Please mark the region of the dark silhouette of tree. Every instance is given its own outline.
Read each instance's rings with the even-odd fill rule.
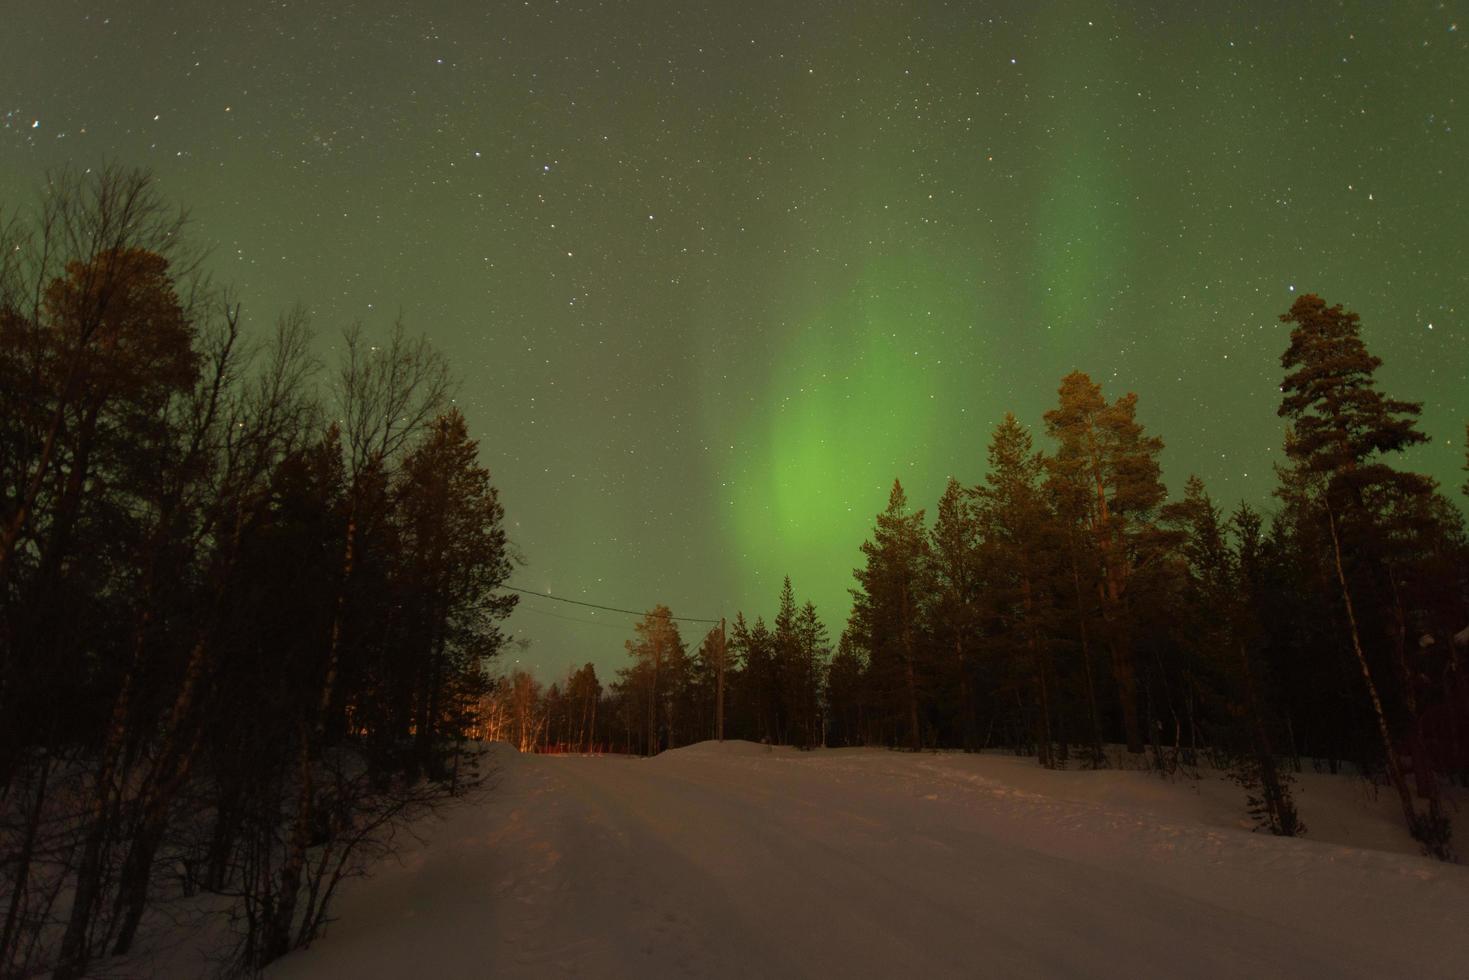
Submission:
[[[796,624],[798,612],[790,577],[785,576],[772,626],[772,648],[776,696],[774,700],[776,717],[773,741],[779,744],[789,744],[801,736],[795,734],[801,727],[803,673],[802,656]]]
[[[593,664],[588,663],[571,675],[566,686],[570,742],[575,751],[590,752],[596,743],[597,719],[597,708],[602,696],[602,686],[599,681]]]
[[[918,662],[925,649],[923,606],[928,593],[928,538],[924,530],[924,510],[908,513],[906,496],[900,483],[895,479],[886,510],[877,516],[873,538],[861,545],[867,563],[853,572],[860,587],[851,591],[854,599],[852,625],[871,656],[870,668],[884,697],[904,706],[909,747],[915,752],[922,749],[923,733],[920,726],[919,675],[926,672]]]
[[[868,737],[867,659],[858,648],[852,633],[849,629],[843,633],[827,669],[825,695],[829,722],[828,743],[835,746],[853,746],[867,744]]]
[[[1099,580],[1094,584],[1100,601],[1105,638],[1110,650],[1128,750],[1139,754],[1143,749],[1134,640],[1134,615],[1128,592],[1141,566],[1157,556],[1156,547],[1150,547],[1152,513],[1167,495],[1160,477],[1161,438],[1146,436],[1136,418],[1136,394],[1127,394],[1108,404],[1099,387],[1083,372],[1072,372],[1061,381],[1059,406],[1045,413],[1046,430],[1059,443],[1050,463],[1052,474],[1078,508],[1080,520],[1096,557]]]
[[[933,617],[935,640],[946,653],[941,660],[948,668],[940,671],[942,677],[956,686],[960,696],[960,729],[963,748],[971,752],[979,749],[977,708],[974,687],[976,681],[974,659],[980,628],[980,600],[979,525],[970,494],[951,476],[937,507],[935,524],[930,533],[930,580],[933,585]]]
[[[779,740],[778,720],[779,716],[780,690],[774,636],[761,618],[757,617],[753,626],[748,625],[742,613],[738,613],[731,629],[731,649],[738,661],[737,689],[749,733],[755,738],[773,743]]]
[[[1420,404],[1387,398],[1376,389],[1375,372],[1382,360],[1370,354],[1360,336],[1360,317],[1338,305],[1328,307],[1320,297],[1306,293],[1280,319],[1293,325],[1289,344],[1280,361],[1285,370],[1279,414],[1293,426],[1285,450],[1302,477],[1305,499],[1323,513],[1330,536],[1331,560],[1347,621],[1348,633],[1375,718],[1389,778],[1397,792],[1410,831],[1430,853],[1447,857],[1449,828],[1428,762],[1419,724],[1413,672],[1408,662],[1406,613],[1393,539],[1405,536],[1402,518],[1434,494],[1431,480],[1392,468],[1383,457],[1428,440],[1416,427]],[[1380,618],[1398,684],[1397,695],[1410,736],[1420,792],[1427,798],[1427,812],[1419,812],[1408,786],[1378,674],[1364,636],[1364,619]],[[1365,580],[1354,588],[1353,577]]]
[[[512,571],[503,522],[504,512],[487,470],[478,464],[478,443],[469,438],[466,420],[456,408],[433,421],[424,439],[405,457],[397,478],[395,509],[399,525],[401,615],[412,625],[396,653],[408,660],[397,681],[416,693],[413,727],[418,765],[440,777],[444,760],[435,757],[440,725],[451,696],[464,677],[478,675],[481,663],[494,655],[506,640],[497,625],[514,610],[518,596],[498,592]]]
[[[51,180],[36,218],[0,227],[0,854],[0,974],[82,976],[104,955],[128,952],[169,868],[183,867],[185,889],[205,888],[233,897],[244,928],[234,965],[250,971],[319,934],[337,885],[365,856],[380,853],[395,825],[478,780],[457,751],[489,686],[482,667],[503,641],[498,624],[514,602],[497,591],[509,570],[500,506],[460,415],[439,413],[449,381],[443,357],[399,329],[376,349],[352,331],[335,407],[319,399],[309,325],[298,310],[280,318],[273,335],[256,341],[241,328],[240,308],[195,275],[180,218],[160,202],[147,175],[105,169]]]
[[[1216,715],[1231,736],[1224,746],[1236,755],[1235,776],[1249,794],[1248,803],[1262,825],[1273,833],[1292,837],[1303,830],[1291,794],[1289,776],[1281,771],[1273,745],[1261,685],[1261,668],[1250,648],[1258,643],[1261,628],[1254,611],[1261,590],[1261,518],[1244,505],[1227,522],[1197,477],[1188,478],[1183,499],[1165,506],[1163,519],[1179,529],[1182,580],[1176,617],[1180,647],[1185,651],[1194,691],[1223,702]]]
[[[317,691],[316,709],[297,748],[297,797],[289,846],[280,868],[277,899],[267,922],[257,956],[259,966],[281,956],[291,948],[297,901],[306,864],[316,801],[312,776],[313,763],[324,741],[334,705],[341,705],[337,679],[342,666],[343,638],[354,575],[364,557],[361,551],[363,528],[378,519],[386,523],[388,472],[413,438],[433,419],[447,398],[451,385],[447,361],[422,338],[410,338],[400,320],[383,347],[367,343],[357,325],[344,333],[345,353],[334,392],[343,422],[347,484],[346,517],[334,610]]]
[[[676,744],[672,727],[682,684],[687,670],[687,658],[677,625],[668,607],[659,604],[634,626],[635,638],[627,641],[625,647],[635,663],[621,672],[624,693],[635,706],[640,719],[642,754],[653,755]]]
[[[8,581],[12,561],[49,481],[68,489],[88,470],[90,448],[108,400],[147,395],[136,388],[168,383],[165,378],[153,379],[145,368],[151,356],[167,357],[170,344],[177,352],[177,331],[190,325],[165,274],[174,259],[173,277],[190,277],[193,261],[180,246],[185,217],[164,205],[149,174],[109,167],[83,174],[66,171],[49,175],[34,224],[9,227],[0,279],[0,316],[8,340],[5,359],[14,365],[6,373],[20,382],[13,405],[26,441],[9,445],[22,451],[9,456],[5,483],[12,489],[0,517],[0,584]],[[52,474],[69,433],[73,459],[65,477]],[[149,313],[163,313],[167,319],[151,330]],[[70,504],[77,506],[77,490],[70,489]]]
[[[775,686],[773,742],[807,748],[821,745],[823,737],[820,702],[820,691],[828,648],[827,633],[810,602],[798,607],[789,576],[784,579],[771,638],[772,668],[769,675]]]
[[[709,738],[723,741],[723,712],[724,690],[728,666],[725,637],[722,628],[717,626],[707,632],[696,653],[693,664],[694,684],[698,704],[707,710],[707,725],[701,730],[707,732]]]
[[[1028,688],[1035,705],[1033,732],[1038,760],[1048,768],[1057,765],[1058,717],[1059,686],[1054,653],[1059,628],[1056,596],[1061,568],[1062,534],[1043,493],[1044,459],[1034,451],[1029,432],[1009,413],[995,430],[988,450],[989,466],[985,481],[975,490],[983,543],[981,549],[987,595],[999,628],[990,643],[1011,666],[1011,673]]]
[[[802,605],[795,622],[797,660],[795,666],[796,681],[793,685],[796,724],[795,735],[801,747],[812,748],[825,744],[825,724],[821,702],[821,685],[830,652],[828,633],[812,602],[808,601]]]

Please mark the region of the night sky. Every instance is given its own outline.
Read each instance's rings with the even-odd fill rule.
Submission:
[[[839,634],[860,546],[897,475],[915,504],[932,508],[949,474],[978,483],[991,430],[1007,409],[1035,428],[1068,370],[1087,370],[1111,396],[1138,391],[1140,420],[1165,440],[1165,476],[1176,491],[1195,472],[1221,501],[1268,504],[1283,429],[1275,414],[1287,328],[1275,318],[1306,290],[1359,311],[1386,392],[1426,402],[1422,426],[1435,440],[1409,463],[1457,489],[1469,392],[1469,2],[1020,2],[406,3],[6,2],[0,3],[0,203],[29,204],[46,168],[114,161],[151,168],[169,199],[190,206],[219,280],[233,284],[256,326],[299,300],[313,312],[324,354],[350,319],[384,332],[397,313],[449,354],[463,378],[459,398],[507,508],[511,537],[527,558],[516,584],[600,603],[700,617],[772,614],[783,574]],[[511,625],[534,644],[518,656],[548,680],[574,661],[619,667],[632,618],[526,598]]]

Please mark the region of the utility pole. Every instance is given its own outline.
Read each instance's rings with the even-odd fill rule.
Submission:
[[[721,616],[720,625],[719,654],[718,663],[716,713],[716,737],[719,742],[724,741],[724,689],[726,658],[725,618]]]

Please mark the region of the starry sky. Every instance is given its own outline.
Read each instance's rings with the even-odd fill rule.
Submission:
[[[46,168],[114,161],[151,168],[169,199],[189,206],[217,278],[233,285],[256,326],[298,301],[312,311],[325,355],[347,321],[385,332],[397,314],[449,354],[463,380],[458,396],[507,508],[510,535],[527,559],[516,584],[601,604],[697,617],[772,614],[784,574],[839,634],[860,546],[896,475],[930,512],[948,476],[979,482],[989,433],[1007,409],[1037,429],[1064,373],[1085,369],[1113,396],[1138,391],[1140,420],[1165,440],[1165,477],[1175,490],[1197,472],[1221,501],[1268,504],[1283,429],[1275,414],[1287,328],[1276,317],[1307,290],[1358,311],[1388,393],[1425,402],[1423,428],[1434,437],[1409,463],[1457,488],[1469,394],[1469,0],[1046,2],[816,0],[681,2],[144,2],[0,1],[0,205],[29,204]],[[511,625],[531,646],[508,656],[552,679],[573,663],[621,666],[632,617],[527,598]]]

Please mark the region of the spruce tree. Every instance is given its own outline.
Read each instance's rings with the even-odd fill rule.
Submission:
[[[798,611],[790,578],[786,575],[779,599],[778,610],[773,623],[773,646],[775,669],[777,717],[775,741],[779,744],[790,744],[798,738],[796,732],[801,724],[801,654],[796,622]]]
[[[738,664],[737,695],[741,708],[748,713],[747,722],[748,731],[753,737],[772,743],[776,741],[776,714],[779,695],[777,668],[775,660],[773,635],[761,617],[757,617],[752,627],[747,623],[742,613],[738,613],[732,626],[730,647]]]
[[[1190,655],[1188,668],[1207,694],[1223,695],[1231,729],[1240,730],[1230,746],[1235,759],[1233,777],[1247,790],[1249,811],[1266,830],[1281,836],[1294,836],[1303,830],[1290,794],[1290,777],[1279,770],[1269,732],[1257,654],[1251,653],[1261,631],[1254,614],[1254,600],[1259,591],[1261,522],[1258,514],[1243,504],[1227,522],[1198,477],[1192,475],[1186,482],[1183,500],[1165,506],[1163,518],[1180,531],[1179,554],[1182,578],[1177,623],[1180,628],[1180,646]]]
[[[403,643],[397,654],[409,657],[398,680],[415,692],[416,716],[414,724],[417,761],[432,775],[440,775],[434,742],[451,692],[480,669],[480,660],[493,656],[506,640],[499,624],[515,608],[517,596],[498,592],[512,570],[502,508],[488,471],[478,463],[478,442],[469,437],[466,420],[456,408],[434,420],[425,438],[404,459],[395,487],[398,538],[402,554],[402,614],[415,620],[414,643]]]
[[[707,724],[703,729],[708,737],[722,741],[723,737],[720,722],[721,673],[724,663],[724,642],[723,631],[718,625],[708,631],[697,649],[693,665],[695,684],[702,698],[702,703],[707,710]]]
[[[597,677],[594,664],[589,663],[571,674],[566,685],[570,742],[575,751],[590,752],[595,741],[597,707],[602,693],[602,687]]]
[[[889,693],[900,686],[910,747],[916,752],[922,749],[919,703],[919,658],[923,652],[922,610],[927,598],[927,538],[924,532],[924,510],[908,513],[906,495],[899,481],[895,479],[886,510],[877,516],[873,538],[861,545],[867,564],[853,571],[860,587],[854,590],[853,626],[858,630]]]
[[[839,746],[852,746],[866,744],[866,699],[867,661],[851,629],[842,632],[836,651],[825,672],[826,681],[825,690],[829,734],[828,744]]]
[[[939,502],[935,524],[931,533],[930,561],[934,595],[933,619],[936,639],[941,649],[953,652],[942,675],[956,678],[960,697],[959,735],[966,751],[976,751],[978,747],[977,717],[974,690],[974,656],[980,617],[979,602],[980,582],[978,562],[979,530],[975,508],[969,494],[956,479],[951,477]]]
[[[825,725],[820,700],[820,679],[824,675],[829,649],[828,633],[812,602],[808,601],[802,605],[796,620],[796,628],[800,684],[797,689],[804,747],[811,748],[824,744]]]
[[[1030,688],[1036,705],[1033,728],[1038,760],[1048,768],[1057,765],[1058,720],[1058,688],[1053,650],[1058,630],[1055,590],[1059,578],[1062,534],[1043,494],[1042,481],[1045,467],[1042,456],[1034,451],[1030,433],[1008,412],[993,434],[988,453],[989,467],[985,482],[976,489],[987,590],[1000,618],[999,645],[1004,649],[1015,676]]]

